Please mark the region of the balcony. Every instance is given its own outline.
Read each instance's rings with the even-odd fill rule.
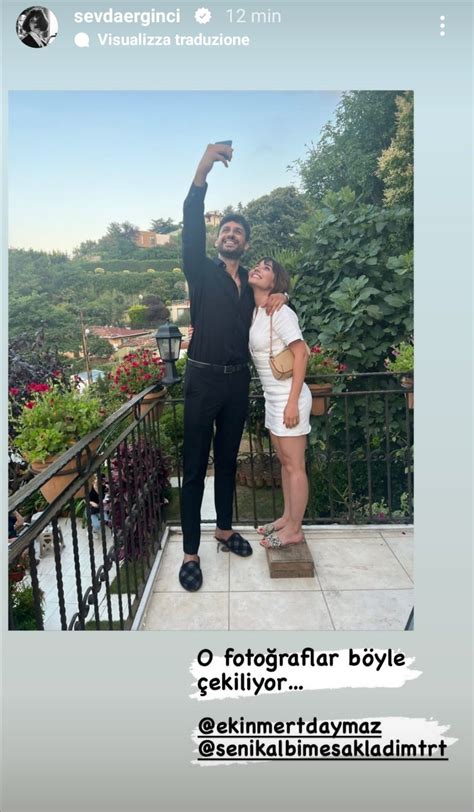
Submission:
[[[235,492],[234,523],[252,543],[254,555],[246,560],[218,550],[214,539],[213,464],[211,452],[202,510],[203,534],[200,552],[204,577],[203,588],[197,593],[184,593],[176,579],[182,554],[179,517],[181,479],[182,399],[167,399],[162,414],[160,406],[143,407],[144,391],[106,420],[102,427],[72,447],[62,458],[10,497],[9,511],[18,511],[30,521],[9,544],[10,596],[10,629],[65,630],[265,629],[300,630],[404,629],[413,604],[413,513],[412,414],[403,391],[390,376],[383,374],[351,376],[344,391],[332,393],[330,409],[324,416],[315,418],[306,460],[311,490],[304,530],[317,570],[314,578],[270,578],[265,550],[258,545],[257,526],[277,516],[282,500],[278,463],[261,429],[262,397],[256,384],[252,386],[249,420],[240,449]],[[40,489],[72,459],[80,463],[76,479],[51,503],[38,506]],[[89,494],[94,476],[98,476],[99,518],[94,518]],[[101,445],[80,466],[81,454],[99,439]]]

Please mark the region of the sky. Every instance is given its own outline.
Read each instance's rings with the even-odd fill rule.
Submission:
[[[218,163],[208,178],[206,210],[221,210],[228,205],[245,204],[279,186],[299,185],[298,173],[288,167],[296,160],[304,157],[310,144],[317,143],[322,126],[332,118],[341,94],[335,92],[205,92],[21,91],[9,93],[9,246],[70,252],[84,240],[101,238],[110,222],[127,220],[146,231],[152,219],[182,219],[182,204],[203,151],[209,142],[233,139],[234,157],[228,169]]]

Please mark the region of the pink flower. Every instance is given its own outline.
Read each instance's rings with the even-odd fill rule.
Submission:
[[[17,396],[18,395],[20,391],[19,389],[15,387],[11,387],[10,389],[9,387],[9,394],[13,397]]]

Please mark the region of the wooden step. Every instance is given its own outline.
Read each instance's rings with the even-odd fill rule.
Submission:
[[[278,548],[267,548],[266,551],[270,575],[271,578],[285,578],[314,577],[315,573],[314,562],[309,548],[306,542],[294,544]]]

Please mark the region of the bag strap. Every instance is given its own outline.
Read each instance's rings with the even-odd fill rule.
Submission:
[[[272,343],[272,332],[273,334],[272,320],[273,316],[271,314],[270,317],[270,359],[273,358]]]

